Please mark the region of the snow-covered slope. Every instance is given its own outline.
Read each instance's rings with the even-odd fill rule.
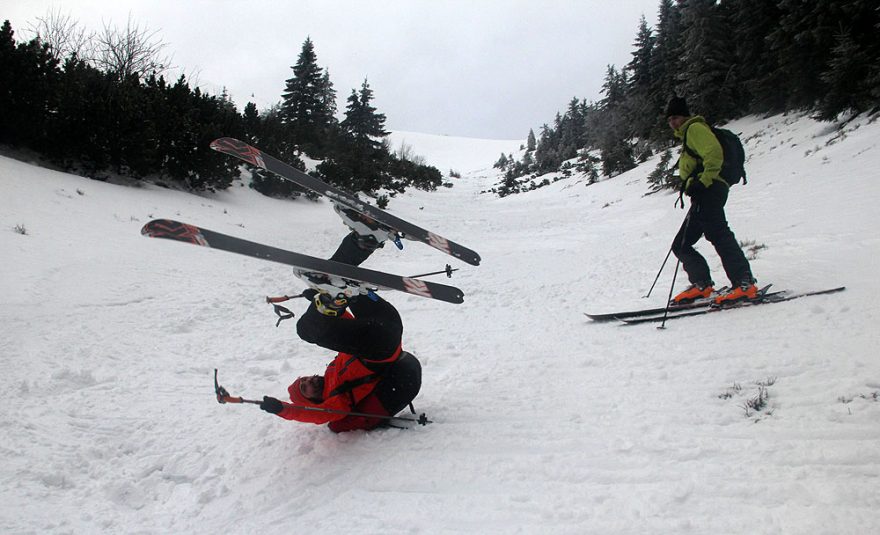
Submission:
[[[392,211],[481,252],[481,267],[461,266],[450,282],[466,291],[465,303],[457,306],[399,294],[386,294],[405,318],[404,346],[423,361],[423,388],[415,405],[436,423],[414,429],[333,435],[327,428],[283,421],[252,406],[218,405],[213,394],[213,368],[233,395],[282,397],[295,376],[319,372],[332,354],[298,340],[291,321],[278,326],[264,296],[302,289],[284,266],[139,236],[139,228],[152,217],[170,217],[268,244],[326,257],[346,232],[326,202],[271,200],[241,186],[201,197],[147,186],[137,189],[103,184],[0,158],[0,249],[3,258],[0,309],[0,426],[3,460],[0,470],[0,532],[7,533],[572,533],[869,533],[880,524],[880,361],[877,357],[880,283],[877,274],[880,123],[857,119],[840,132],[799,115],[736,122],[748,144],[750,184],[736,187],[727,208],[738,239],[762,245],[752,266],[760,283],[800,290],[847,285],[845,293],[670,322],[665,330],[590,323],[581,313],[660,304],[666,298],[673,270],[668,265],[652,298],[642,300],[685,213],[673,207],[674,194],[644,195],[655,160],[618,177],[591,186],[575,177],[526,194],[501,199],[480,193],[498,179],[489,168],[502,149],[493,146],[475,167],[440,159],[440,168],[481,169],[434,193],[413,192],[391,200]],[[409,242],[403,251],[386,246],[365,267],[409,274],[440,268],[450,259],[422,244]],[[768,386],[767,408],[747,413],[743,405],[758,394],[758,382]],[[417,154],[441,158],[443,151],[409,138]],[[702,243],[718,280],[723,278],[717,257]]]
[[[424,157],[427,164],[437,167],[445,176],[452,170],[459,173],[464,173],[491,168],[493,163],[497,161],[503,152],[508,155],[519,151],[520,146],[524,144],[525,140],[492,140],[456,137],[400,131],[392,131],[388,137],[392,151],[400,150],[401,145],[411,147],[415,155]]]

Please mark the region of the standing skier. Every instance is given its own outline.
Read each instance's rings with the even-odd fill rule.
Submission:
[[[308,291],[312,302],[297,324],[298,335],[305,341],[339,352],[322,374],[298,378],[288,388],[291,404],[266,395],[259,408],[285,419],[318,424],[328,423],[331,430],[337,432],[375,428],[388,421],[381,416],[393,416],[409,405],[418,393],[421,385],[421,365],[413,355],[402,350],[401,343],[403,327],[399,313],[390,303],[375,295],[358,295],[350,297],[338,292],[329,280],[311,276],[309,280],[314,289]],[[359,233],[353,230],[343,240],[331,260],[357,266],[369,257],[375,249],[381,247],[385,236]],[[333,411],[356,412],[375,416],[354,416],[308,409],[328,409]]]
[[[691,198],[691,206],[687,216],[673,242],[672,249],[689,278],[690,286],[672,299],[676,303],[687,303],[699,298],[708,298],[714,293],[714,286],[706,260],[692,247],[703,235],[713,245],[722,262],[723,267],[731,284],[729,291],[715,298],[715,304],[722,305],[757,297],[757,289],[750,265],[727,222],[724,210],[729,191],[729,184],[719,175],[724,159],[722,146],[702,116],[691,116],[684,98],[672,97],[666,111],[667,120],[677,139],[684,140],[687,146],[682,148],[679,161],[679,170],[684,193]]]

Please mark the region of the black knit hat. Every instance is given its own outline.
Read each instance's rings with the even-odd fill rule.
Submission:
[[[669,102],[666,111],[666,117],[675,116],[682,116],[686,117],[690,116],[686,101],[683,97],[673,96]]]

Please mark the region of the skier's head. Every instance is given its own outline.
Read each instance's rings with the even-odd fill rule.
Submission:
[[[675,116],[683,116],[688,117],[690,114],[686,101],[683,97],[673,96],[670,100],[667,106],[666,113],[666,117]]]
[[[685,99],[677,96],[673,96],[667,105],[666,112],[667,121],[671,128],[676,129],[680,127],[690,115],[690,113]]]
[[[289,386],[288,391],[292,402],[300,404],[319,403],[323,400],[324,377],[317,375],[311,376],[299,377]]]

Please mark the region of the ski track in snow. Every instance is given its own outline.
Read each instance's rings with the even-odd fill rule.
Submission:
[[[231,393],[254,399],[266,394],[282,398],[295,376],[320,372],[333,354],[298,340],[290,320],[277,328],[265,295],[294,294],[303,287],[286,266],[139,236],[139,228],[151,218],[168,217],[314,256],[329,256],[346,231],[326,202],[270,200],[238,185],[221,194],[189,195],[149,186],[133,189],[82,179],[0,157],[0,250],[4,259],[0,306],[1,404],[0,532],[7,533],[490,533],[862,533],[880,526],[880,367],[877,329],[878,180],[880,123],[859,118],[840,132],[797,114],[734,122],[747,144],[749,184],[734,186],[727,213],[738,239],[764,245],[751,264],[760,283],[801,291],[847,285],[845,292],[752,309],[719,313],[670,323],[666,329],[588,322],[581,312],[657,306],[668,294],[674,264],[668,264],[650,299],[643,299],[682,219],[671,192],[644,196],[657,157],[629,173],[587,187],[578,176],[504,200],[481,192],[496,183],[497,142],[487,145],[486,165],[434,193],[412,192],[391,200],[394,213],[479,251],[484,262],[474,269],[417,242],[406,242],[404,251],[386,245],[364,267],[406,275],[441,268],[446,261],[461,269],[450,279],[434,278],[464,289],[465,304],[452,305],[397,293],[386,293],[405,319],[404,346],[420,358],[425,372],[416,407],[436,423],[421,428],[335,435],[322,426],[286,422],[249,406],[216,404],[212,372]],[[700,242],[718,283],[725,283],[716,254]],[[765,408],[746,411],[759,389],[768,384]]]

